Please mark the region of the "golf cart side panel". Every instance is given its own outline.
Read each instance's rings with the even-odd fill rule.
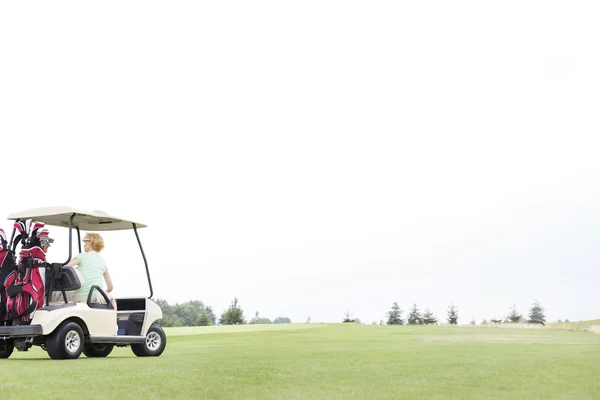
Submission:
[[[142,335],[146,335],[151,325],[156,321],[163,318],[162,311],[158,305],[149,299],[145,299],[146,301],[146,315],[142,330]]]
[[[36,311],[31,324],[40,324],[43,328],[43,335],[47,335],[51,333],[64,321],[70,318],[77,318],[83,320],[85,323],[90,335],[116,335],[116,312],[112,309],[102,309],[90,308],[84,303],[75,303],[74,306],[48,310],[40,309]]]

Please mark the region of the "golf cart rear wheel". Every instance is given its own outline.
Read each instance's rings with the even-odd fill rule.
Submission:
[[[111,344],[93,344],[91,345],[85,345],[83,349],[83,353],[88,357],[107,357],[112,351],[115,345]]]
[[[77,323],[70,321],[64,321],[50,334],[46,340],[46,346],[49,356],[53,359],[75,359],[79,357],[84,347],[84,336],[81,328]]]
[[[132,344],[131,348],[134,354],[139,357],[153,356],[157,356],[161,355],[165,348],[166,344],[166,336],[163,329],[157,324],[152,324],[147,333],[145,342],[142,344]]]
[[[13,340],[9,339],[7,340],[0,340],[0,359],[5,359],[9,358],[12,353],[14,349],[14,345]]]

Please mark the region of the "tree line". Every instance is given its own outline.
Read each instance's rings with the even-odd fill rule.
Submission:
[[[292,323],[289,318],[280,316],[272,320],[260,316],[258,311],[255,312],[255,317],[247,321],[238,299],[236,297],[227,309],[223,311],[218,319],[214,311],[211,306],[207,306],[201,301],[197,300],[193,300],[182,303],[170,304],[164,299],[158,298],[154,301],[162,310],[163,316],[161,320],[157,321],[160,325],[165,327],[194,326],[227,325],[249,324]]]
[[[388,318],[386,324],[391,325],[423,325],[438,324],[438,319],[428,308],[421,312],[416,304],[413,305],[405,320],[402,315],[404,311],[400,307],[396,301],[392,305],[391,310],[386,315]],[[455,305],[451,304],[448,310],[447,319],[446,318],[448,324],[456,325],[458,321],[458,311]],[[384,321],[379,321],[381,325]]]
[[[416,304],[414,304],[405,319],[402,315],[404,311],[399,306],[397,302],[393,302],[390,311],[386,314],[387,318],[386,324],[391,325],[424,325],[439,324],[438,318],[428,309],[423,312],[421,312]],[[490,319],[490,323],[532,323],[545,325],[546,319],[544,309],[536,299],[529,311],[528,319],[517,311],[515,306],[513,305],[510,311],[504,319]],[[450,325],[457,325],[459,317],[458,314],[458,309],[453,303],[448,308],[445,321]],[[488,322],[485,318],[482,322],[483,325],[488,324]],[[351,322],[347,317],[343,322]],[[475,325],[475,321],[473,319],[470,324]],[[383,325],[383,320],[381,320],[379,325]]]
[[[167,300],[159,298],[154,301],[162,309],[163,317],[157,322],[164,327],[221,325],[292,323],[290,318],[279,316],[272,320],[268,318],[262,317],[257,310],[252,318],[247,320],[236,296],[229,306],[218,318],[212,307],[205,305],[202,301],[193,300],[182,303],[169,304]],[[422,313],[415,303],[404,319],[403,315],[404,311],[399,307],[398,302],[394,302],[386,315],[387,319],[386,324],[391,325],[435,325],[441,322],[427,307]],[[514,305],[510,309],[509,313],[502,319],[483,319],[480,324],[484,325],[490,323],[535,323],[544,325],[546,321],[544,309],[537,300],[530,309],[528,319],[519,313]],[[448,308],[445,319],[446,324],[457,325],[459,320],[458,309],[453,303]],[[349,309],[343,322],[361,323],[358,318],[351,319]],[[473,318],[469,324],[475,325],[476,323]],[[385,324],[382,319],[380,325]],[[306,322],[310,322],[309,316]]]
[[[523,323],[540,324],[545,325],[546,319],[544,309],[539,302],[535,300],[529,311],[528,317],[526,317],[517,311],[516,307],[514,304],[510,309],[508,314],[502,319],[490,319],[489,322],[485,319],[481,320],[481,325],[485,325],[489,323],[495,324],[502,323]],[[476,325],[474,319],[470,323],[472,325]]]

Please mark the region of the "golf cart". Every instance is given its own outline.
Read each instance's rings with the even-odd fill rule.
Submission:
[[[68,228],[69,245],[67,262],[61,263],[40,262],[33,267],[45,272],[44,298],[38,300],[42,306],[36,308],[32,318],[10,318],[10,312],[6,313],[0,325],[0,358],[9,358],[15,348],[20,351],[26,351],[33,345],[41,346],[52,359],[77,359],[82,352],[88,357],[107,357],[115,346],[130,346],[136,356],[160,356],[166,347],[166,336],[162,328],[154,322],[162,318],[162,312],[159,306],[151,300],[153,293],[148,266],[137,230],[145,225],[115,217],[100,211],[82,211],[66,207],[47,207],[27,210],[9,215],[7,219],[16,221],[10,241],[7,249],[1,250],[11,252],[12,262],[16,262],[15,250],[20,233],[15,239],[15,230],[21,226],[30,226],[33,233],[33,227],[50,226]],[[108,294],[100,286],[92,285],[86,302],[68,301],[66,292],[81,288],[82,279],[77,267],[66,266],[73,256],[72,247],[73,230],[76,234],[81,254],[81,231],[105,232],[130,229],[134,231],[144,261],[150,292],[149,297],[115,298],[117,309],[113,308]],[[11,290],[4,280],[0,284],[9,295]],[[57,302],[55,294],[62,298]],[[6,304],[2,304],[3,310],[7,310]]]

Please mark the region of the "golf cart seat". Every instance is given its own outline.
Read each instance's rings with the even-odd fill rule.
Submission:
[[[57,285],[55,281],[54,290],[59,290],[72,291],[81,288],[83,282],[83,278],[77,267],[69,266],[64,266],[61,270]]]
[[[64,303],[66,299],[63,296],[57,297],[63,291],[73,291],[81,288],[84,280],[77,267],[67,266],[63,266],[59,263],[52,263],[51,268],[52,272],[50,276],[54,277],[48,288],[53,293],[49,293],[49,304],[57,304]]]

